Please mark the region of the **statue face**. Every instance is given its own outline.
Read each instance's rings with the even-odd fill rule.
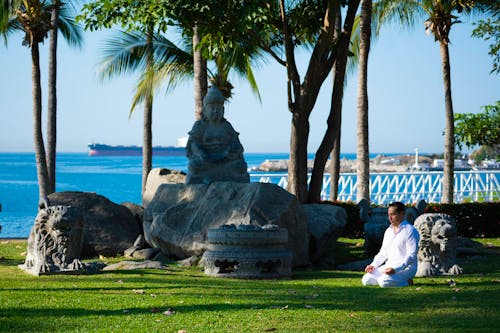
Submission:
[[[434,225],[431,232],[431,239],[434,244],[439,244],[441,252],[446,252],[451,245],[451,239],[456,238],[457,231],[454,227],[445,220],[437,220]]]
[[[209,103],[211,104],[206,104],[204,108],[204,114],[206,119],[209,120],[213,121],[217,121],[222,119],[224,115],[224,108],[223,104],[215,103]]]

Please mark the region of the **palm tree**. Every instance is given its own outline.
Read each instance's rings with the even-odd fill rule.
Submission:
[[[81,32],[61,2],[49,3],[45,1],[32,1],[18,1],[2,2],[0,9],[0,32],[6,37],[14,31],[20,30],[26,33],[22,44],[30,47],[32,59],[32,70],[34,138],[35,153],[39,186],[39,196],[43,197],[55,191],[55,150],[56,120],[55,110],[50,105],[55,105],[56,97],[55,85],[56,71],[56,61],[55,54],[57,42],[57,30],[61,31],[65,39],[72,45],[79,45],[81,41]],[[42,123],[41,119],[42,113],[39,53],[39,44],[46,38],[49,31],[51,31],[51,41],[49,58],[49,111],[47,127],[49,153],[46,157],[42,131]]]
[[[372,0],[361,0],[361,9],[359,55],[358,97],[357,126],[357,201],[365,200],[370,201],[370,191],[369,184],[370,180],[369,165],[369,151],[368,120],[368,90],[367,85],[368,63],[368,58],[370,46],[371,28]]]
[[[148,174],[152,167],[152,116],[154,91],[160,88],[161,84],[168,78],[167,89],[172,88],[182,80],[192,75],[193,58],[189,51],[182,50],[162,35],[153,32],[151,25],[144,31],[121,32],[116,36],[108,40],[105,45],[99,73],[101,79],[109,78],[131,72],[139,71],[140,75],[130,111],[130,116],[138,104],[144,103],[143,136],[143,164],[141,194],[144,191]]]
[[[452,0],[422,0],[418,1],[410,0],[380,0],[375,3],[374,9],[379,22],[382,23],[390,20],[399,21],[403,26],[413,27],[416,20],[421,18],[425,18],[425,28],[426,32],[431,33],[440,46],[443,82],[445,95],[445,128],[444,137],[445,141],[444,154],[444,161],[445,159],[442,198],[443,203],[453,203],[454,169],[454,154],[455,150],[454,133],[454,118],[451,89],[450,59],[448,45],[450,41],[449,36],[451,29],[453,25],[460,22],[457,15],[462,14],[469,14],[474,10],[483,8],[480,1],[470,0],[464,0],[460,1]]]
[[[51,8],[46,2],[35,0],[26,0],[22,1],[2,1],[0,16],[2,20],[0,24],[0,32],[5,36],[15,30],[22,30],[25,34],[22,44],[27,46],[31,49],[32,71],[33,128],[34,143],[37,173],[39,188],[39,197],[43,199],[49,192],[49,183],[48,174],[42,130],[42,123],[41,119],[42,111],[39,48],[39,44],[46,38],[50,28]]]
[[[47,126],[47,165],[49,180],[48,194],[55,192],[56,186],[56,154],[57,132],[57,58],[58,32],[60,30],[69,45],[80,47],[83,39],[81,27],[75,23],[74,14],[66,4],[58,0],[53,0],[52,4],[51,19],[51,25],[49,42],[48,91]]]

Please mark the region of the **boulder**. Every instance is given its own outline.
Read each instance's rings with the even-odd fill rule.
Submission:
[[[310,259],[313,263],[317,263],[322,259],[330,256],[329,250],[331,249],[331,246],[340,236],[347,222],[347,212],[341,207],[335,206],[328,204],[305,204],[303,207],[307,217],[310,236],[309,245],[309,253]]]
[[[123,206],[124,206],[129,209],[132,214],[137,222],[141,227],[142,229],[142,224],[144,208],[141,206],[137,204],[129,202],[124,202],[120,204]]]
[[[186,175],[185,173],[177,170],[172,170],[164,168],[153,168],[149,173],[147,178],[145,190],[143,194],[143,206],[146,207],[154,196],[159,186],[163,184],[185,184]]]
[[[83,233],[82,258],[87,257],[94,257],[98,255],[108,256],[114,256],[119,254],[123,254],[124,250],[132,246],[137,238],[141,233],[141,227],[127,207],[112,202],[103,196],[94,193],[84,192],[57,192],[49,195],[48,199],[51,205],[60,205],[76,207],[83,213]]]
[[[289,238],[287,247],[293,254],[292,266],[297,267],[309,264],[308,248],[309,240],[307,220],[304,210],[295,196],[276,185],[267,183],[252,183],[214,182],[210,184],[164,184],[159,187],[153,199],[145,210],[143,225],[145,239],[150,245],[159,249],[166,255],[174,256],[180,259],[184,259],[195,255],[200,257],[207,248],[207,230],[217,228],[225,224],[262,226],[272,224],[288,229]]]

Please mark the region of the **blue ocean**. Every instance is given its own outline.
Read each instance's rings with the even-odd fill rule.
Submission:
[[[141,204],[141,186],[142,158],[138,156],[127,156],[91,157],[84,153],[58,153],[57,158],[56,191],[75,191],[94,192],[104,196],[116,203],[129,202]],[[0,238],[8,238],[27,237],[33,224],[37,212],[38,200],[38,186],[34,153],[0,153],[0,203],[2,208],[0,214],[0,224],[3,228],[0,232]],[[183,156],[153,156],[153,168],[160,167],[178,170],[187,171],[187,158]],[[267,159],[288,159],[289,155],[285,153],[246,153],[245,158],[249,168],[257,167]],[[342,154],[343,158],[354,159],[356,154]]]

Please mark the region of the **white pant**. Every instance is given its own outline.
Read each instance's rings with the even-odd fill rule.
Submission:
[[[367,285],[377,285],[377,284],[381,287],[401,287],[409,285],[408,280],[413,278],[416,274],[416,270],[410,268],[390,275],[383,273],[385,265],[379,267],[374,269],[373,273],[366,273],[362,278],[362,284],[366,286]]]

